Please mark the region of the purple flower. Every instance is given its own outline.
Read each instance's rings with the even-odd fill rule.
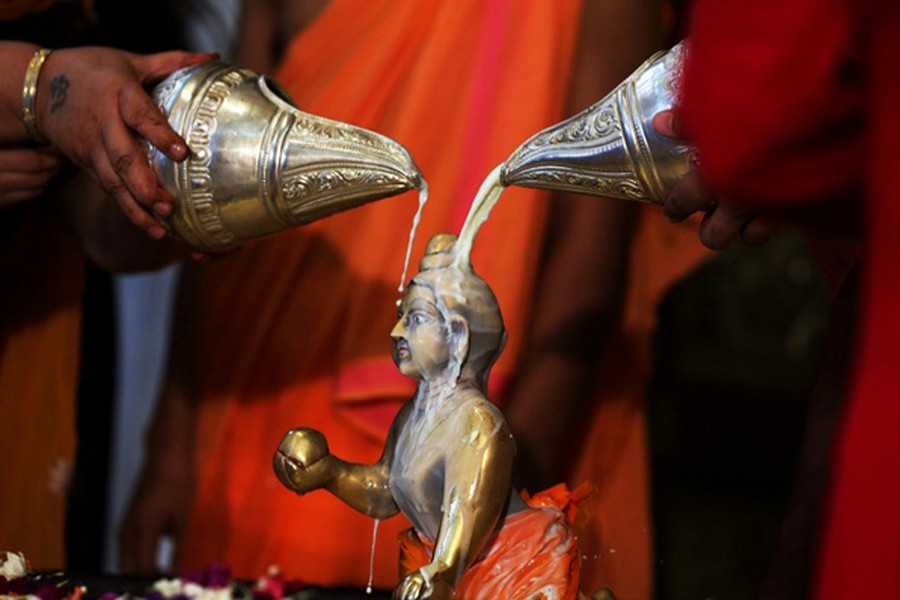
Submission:
[[[62,588],[51,583],[40,583],[31,593],[43,600],[63,600],[65,594]]]
[[[224,588],[229,586],[231,582],[230,570],[228,566],[220,563],[211,565],[207,570],[206,584],[205,587],[216,589]]]

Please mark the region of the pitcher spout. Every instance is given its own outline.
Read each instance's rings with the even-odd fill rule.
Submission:
[[[651,126],[655,113],[674,107],[683,60],[683,45],[679,44],[669,51],[657,53],[599,102],[578,114],[538,133],[521,145],[504,163],[501,170],[502,184],[558,190],[647,202],[661,203],[670,189],[687,173],[691,165],[691,149],[675,140],[658,135]]]
[[[293,122],[288,128],[283,144],[283,160],[272,166],[272,181],[278,185],[271,192],[285,213],[284,218],[298,224],[304,224],[376,200],[420,188],[423,183],[422,177],[410,154],[401,144],[386,136],[352,125],[292,109]]]

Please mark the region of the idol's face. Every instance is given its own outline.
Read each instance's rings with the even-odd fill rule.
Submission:
[[[446,369],[450,359],[448,332],[445,320],[438,307],[433,294],[428,288],[413,284],[408,287],[399,308],[399,320],[391,332],[393,344],[393,358],[402,374],[415,379],[426,380],[438,375]]]

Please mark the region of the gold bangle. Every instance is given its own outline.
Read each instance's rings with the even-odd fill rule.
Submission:
[[[41,69],[47,57],[52,52],[49,49],[43,48],[35,52],[29,63],[25,75],[22,94],[22,117],[29,136],[34,141],[40,143],[45,143],[46,141],[40,134],[37,127],[36,110],[36,100],[38,81]]]

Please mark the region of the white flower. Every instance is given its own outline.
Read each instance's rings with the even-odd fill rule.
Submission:
[[[21,553],[6,552],[6,558],[0,564],[0,575],[9,580],[24,577],[27,573],[27,567],[24,555]]]
[[[201,593],[196,596],[191,596],[199,600],[232,600],[232,589],[230,585],[229,587],[215,589],[207,588],[202,589]]]
[[[194,582],[188,582],[183,584],[182,593],[189,598],[198,598],[202,596],[204,592],[204,588],[200,585]]]
[[[182,595],[195,600],[231,600],[233,588],[230,586],[214,589],[210,588],[206,588],[194,582],[184,582],[179,579],[159,579],[153,585],[153,589],[167,598],[171,598],[175,596]]]
[[[153,589],[165,597],[172,597],[181,594],[183,587],[180,579],[160,579],[153,583]]]

